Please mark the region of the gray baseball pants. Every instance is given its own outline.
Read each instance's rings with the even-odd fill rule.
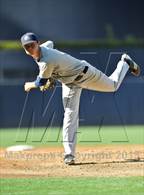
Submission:
[[[80,99],[81,93],[83,88],[97,91],[106,92],[113,92],[117,91],[121,84],[129,68],[128,64],[127,63],[123,61],[119,61],[115,70],[112,74],[112,75],[108,77],[103,73],[85,61],[84,62],[85,66],[89,66],[87,73],[82,77],[80,81],[75,82],[75,81],[71,84],[68,85],[64,84],[62,86],[62,96],[64,108],[65,113],[64,111],[63,130],[63,142],[65,154],[66,155],[68,154],[75,155],[76,137],[79,121],[79,109]]]

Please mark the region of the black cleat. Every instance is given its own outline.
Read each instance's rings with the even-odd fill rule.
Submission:
[[[121,60],[125,61],[129,66],[130,70],[133,75],[138,76],[140,75],[140,69],[139,65],[134,62],[130,57],[131,56],[126,55],[128,54],[123,54],[121,58]]]
[[[65,155],[64,160],[65,164],[70,165],[74,165],[75,164],[75,160],[73,159],[75,159],[73,155],[69,154],[67,155]]]

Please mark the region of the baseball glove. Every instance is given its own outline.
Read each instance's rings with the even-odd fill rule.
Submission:
[[[53,89],[55,87],[56,83],[55,79],[51,78],[48,79],[46,84],[40,87],[40,91],[43,91],[41,92],[48,90],[49,89]]]

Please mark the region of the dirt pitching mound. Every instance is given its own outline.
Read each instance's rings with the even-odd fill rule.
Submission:
[[[1,178],[12,177],[19,177],[17,178],[24,177],[78,177],[82,176],[87,177],[95,177],[95,176],[99,177],[122,176],[144,176],[144,145],[115,145],[111,146],[107,145],[108,146],[83,147],[77,147],[76,160],[75,165],[71,166],[65,165],[63,161],[63,148],[54,147],[38,148],[34,149],[30,151],[16,152],[8,152],[4,149],[0,149],[0,174]]]

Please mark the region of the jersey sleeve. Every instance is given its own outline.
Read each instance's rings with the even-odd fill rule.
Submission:
[[[42,46],[47,47],[53,49],[54,45],[52,40],[51,42],[50,40],[46,42],[41,45]]]
[[[43,78],[47,78],[47,79],[51,77],[53,70],[53,66],[52,65],[48,65],[45,63],[41,64],[39,66],[39,73],[38,77]]]
[[[35,86],[38,87],[44,86],[47,82],[48,79],[44,78],[37,77],[37,79],[35,81]]]

